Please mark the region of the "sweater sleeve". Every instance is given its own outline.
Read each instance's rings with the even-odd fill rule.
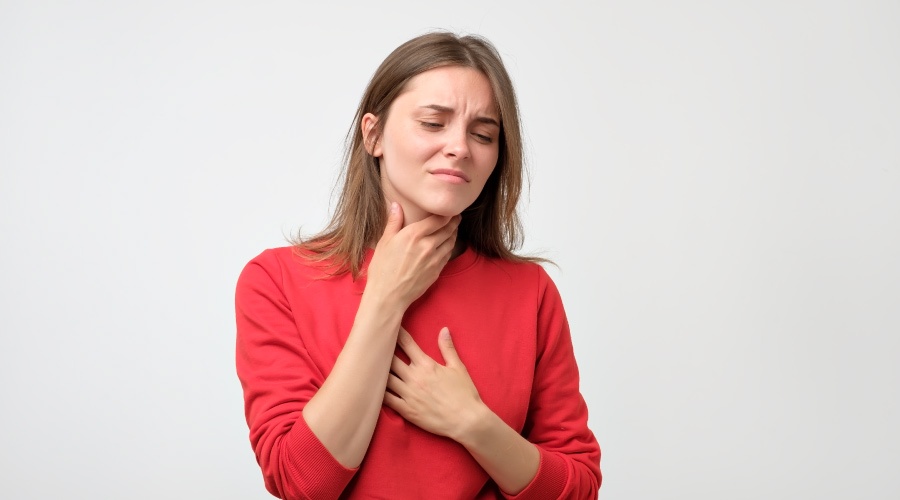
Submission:
[[[283,289],[281,267],[273,251],[267,251],[248,263],[239,277],[236,289],[236,325],[237,329],[236,368],[244,392],[245,414],[250,432],[250,439],[268,491],[281,499],[337,499],[357,469],[347,469],[336,460],[312,432],[303,419],[302,410],[324,381],[324,376],[309,357]]]
[[[540,268],[537,351],[535,374],[528,415],[522,434],[539,448],[540,464],[537,474],[529,485],[515,496],[505,496],[517,500],[546,499],[588,499],[597,497],[601,479],[599,466],[600,454],[599,445],[587,425],[587,406],[579,390],[579,376],[567,321],[558,290],[545,271]]]

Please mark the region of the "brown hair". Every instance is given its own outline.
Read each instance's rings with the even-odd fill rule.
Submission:
[[[457,236],[481,255],[513,261],[539,261],[544,259],[519,256],[512,252],[522,244],[522,228],[517,212],[517,205],[523,182],[523,147],[517,101],[511,80],[495,47],[487,40],[478,36],[459,36],[446,32],[435,32],[416,37],[399,46],[385,59],[375,72],[365,91],[348,134],[343,187],[330,223],[322,232],[306,241],[300,239],[295,242],[296,248],[315,261],[326,262],[335,274],[351,272],[354,278],[358,277],[366,248],[378,242],[387,220],[385,198],[382,190],[378,162],[366,149],[360,123],[366,112],[384,119],[391,105],[412,78],[426,71],[443,66],[460,66],[472,68],[484,74],[489,81],[500,113],[501,129],[497,164],[475,202],[463,211]],[[385,120],[381,119],[376,122],[375,137],[381,136]]]

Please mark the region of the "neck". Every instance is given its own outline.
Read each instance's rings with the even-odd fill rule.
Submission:
[[[408,203],[398,202],[401,206],[403,214],[403,226],[404,228],[409,225],[423,220],[434,214],[428,212]]]
[[[404,220],[403,225],[404,228],[411,224],[422,221],[433,214],[409,203],[399,202],[401,206]],[[451,259],[456,258],[464,252],[467,246],[463,240],[457,239],[457,240],[451,253]],[[392,200],[387,200],[388,205]]]
[[[453,250],[452,250],[450,259],[452,260],[460,255],[466,250],[467,246],[463,240],[457,239],[454,246]]]

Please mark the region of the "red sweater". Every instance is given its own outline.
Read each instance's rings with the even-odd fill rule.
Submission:
[[[515,497],[505,496],[461,444],[420,429],[387,407],[382,407],[368,451],[359,469],[345,469],[312,433],[301,415],[305,404],[323,384],[350,332],[365,284],[364,276],[354,282],[349,274],[323,279],[321,274],[286,247],[265,251],[246,265],[238,281],[236,295],[237,343],[237,372],[243,388],[250,439],[269,492],[283,499],[376,498],[405,499],[465,499],[514,498],[518,499],[595,498],[601,481],[598,444],[587,425],[587,409],[579,390],[579,378],[564,310],[556,287],[540,265],[488,259],[469,250],[447,264],[433,286],[406,311],[402,323],[422,349],[437,361],[442,360],[437,343],[439,329],[447,325],[452,333],[454,344],[484,403],[540,449],[540,465],[534,480]]]

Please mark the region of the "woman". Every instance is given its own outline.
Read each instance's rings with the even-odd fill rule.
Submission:
[[[482,38],[434,32],[408,41],[387,57],[368,84],[352,127],[343,190],[330,226],[320,235],[291,247],[267,250],[246,265],[237,284],[237,371],[243,387],[250,438],[269,491],[280,498],[595,498],[600,482],[598,444],[589,429],[566,319],[557,289],[539,264],[513,253],[521,238],[516,209],[522,178],[522,148],[517,106],[512,84],[494,47]]]

